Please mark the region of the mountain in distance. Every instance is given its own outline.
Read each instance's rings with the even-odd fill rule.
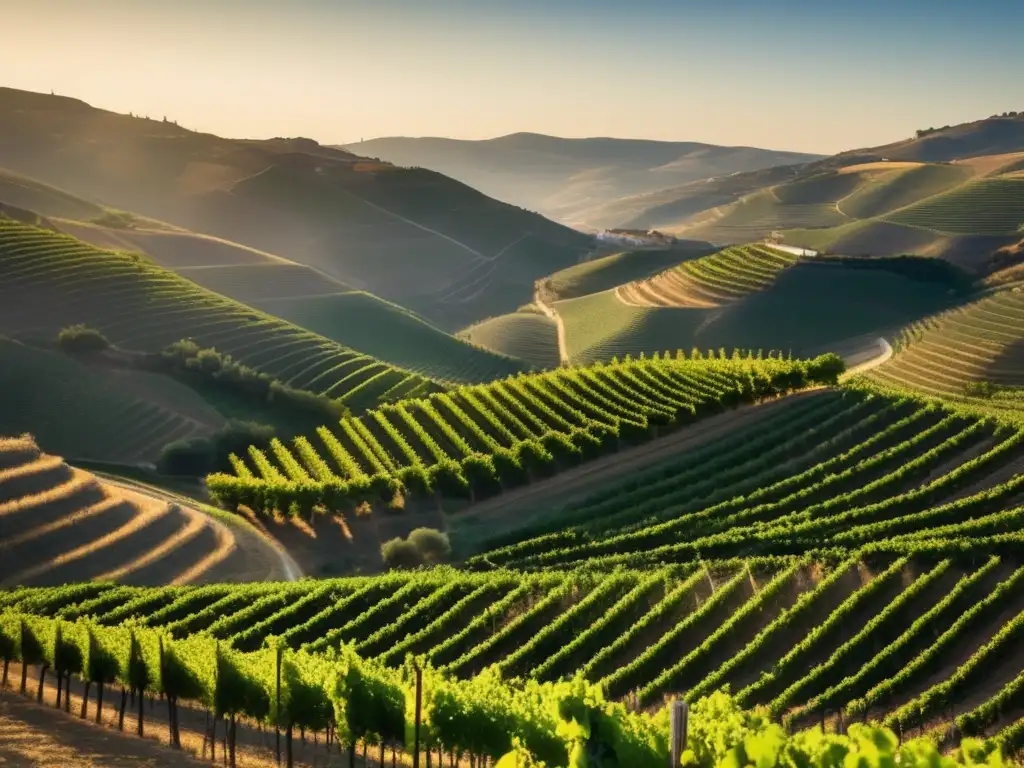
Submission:
[[[944,257],[973,270],[987,270],[993,252],[1020,239],[1024,224],[1024,114],[1010,113],[964,124],[919,131],[914,137],[878,147],[852,150],[806,164],[776,167],[710,179],[612,201],[592,214],[623,227],[654,228],[688,238],[706,240],[720,245],[748,242],[780,230],[789,244],[847,254],[894,255],[905,253]]]
[[[339,281],[415,310],[446,330],[456,330],[493,314],[510,311],[529,300],[536,279],[578,262],[593,246],[591,237],[533,213],[497,200],[432,170],[402,168],[302,138],[239,140],[191,131],[169,120],[113,113],[72,98],[0,88],[0,166],[99,204],[259,249],[315,268]]]
[[[574,227],[592,229],[616,226],[619,222],[596,215],[599,206],[621,198],[651,192],[697,180],[782,165],[804,163],[820,159],[821,155],[746,147],[730,147],[701,143],[608,138],[563,138],[532,133],[517,133],[486,140],[391,137],[374,139],[339,147],[361,155],[375,157],[403,166],[428,168],[458,179],[490,195],[536,211]]]

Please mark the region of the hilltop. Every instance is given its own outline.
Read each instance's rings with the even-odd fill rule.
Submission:
[[[0,88],[0,166],[99,204],[262,250],[317,269],[332,278],[417,310],[446,330],[455,330],[499,311],[513,311],[536,278],[573,263],[591,247],[591,238],[536,214],[492,199],[437,172],[397,167],[302,138],[236,140],[194,132],[169,121],[118,114],[92,107],[79,100]]]
[[[427,137],[421,138],[391,137],[374,139],[344,146],[348,150],[406,166],[426,167],[444,173],[494,196],[531,209],[574,226],[591,228],[616,225],[592,211],[595,207],[628,196],[647,193],[701,179],[783,165],[804,163],[819,159],[820,155],[746,147],[730,147],[702,143],[608,138],[565,138],[529,133],[520,133],[479,141]]]

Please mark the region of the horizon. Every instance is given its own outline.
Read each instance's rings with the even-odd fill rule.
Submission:
[[[243,10],[224,0],[183,0],[172,7],[121,0],[96,0],[86,8],[67,0],[43,0],[4,11],[6,22],[21,33],[0,54],[10,87],[76,97],[105,110],[168,117],[191,129],[232,137],[308,136],[326,145],[393,137],[486,140],[521,133],[570,138],[607,138],[692,142],[825,154],[900,141],[918,129],[969,122],[1024,107],[1024,85],[1011,74],[1024,68],[1024,55],[1012,36],[1024,21],[1024,4],[987,0],[971,4],[911,0],[893,11],[876,0],[827,9],[804,0],[786,0],[766,8],[751,0],[714,4],[640,0],[627,8],[606,0],[568,0],[552,10],[538,0],[475,2],[463,0],[298,1],[290,5],[264,0],[247,1]]]

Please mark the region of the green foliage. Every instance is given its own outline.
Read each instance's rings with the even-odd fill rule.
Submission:
[[[436,564],[446,561],[451,552],[451,546],[447,535],[435,529],[422,527],[413,530],[408,536],[408,541],[414,545],[420,552],[425,562],[429,564]]]
[[[424,563],[423,555],[413,542],[399,538],[394,538],[384,543],[381,547],[381,556],[386,566],[390,568],[416,568]]]
[[[268,449],[276,431],[273,426],[235,420],[231,420],[211,437],[192,438],[173,442],[164,447],[157,464],[158,470],[162,473],[172,475],[201,476],[214,472],[233,469],[235,465],[230,460],[229,456],[243,452],[250,446],[255,446],[263,450]]]
[[[99,354],[111,347],[110,341],[99,331],[82,324],[77,324],[65,328],[60,331],[57,338],[58,344],[61,349],[69,354],[86,356]]]

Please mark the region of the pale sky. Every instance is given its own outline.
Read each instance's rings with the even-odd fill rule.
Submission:
[[[524,130],[563,136],[608,136],[737,144],[825,153],[895,141],[922,127],[961,122],[1024,107],[1024,0],[296,0],[0,0],[0,85],[76,96],[98,107],[173,119],[187,127],[233,137],[307,136],[329,144],[394,135],[483,139]]]

